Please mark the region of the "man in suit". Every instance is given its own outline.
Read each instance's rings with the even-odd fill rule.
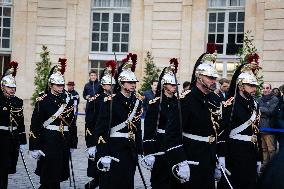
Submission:
[[[218,94],[223,102],[224,101],[225,101],[227,97],[227,93],[229,89],[230,83],[228,79],[224,78],[222,78],[222,80],[221,78],[219,82],[220,84],[220,88],[218,92]]]

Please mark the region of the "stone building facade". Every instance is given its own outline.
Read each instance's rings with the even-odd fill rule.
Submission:
[[[0,0],[1,13],[0,54],[0,64],[1,72],[9,60],[17,60],[20,64],[17,79],[18,86],[17,95],[25,99],[29,99],[34,89],[33,82],[35,65],[40,59],[41,45],[47,45],[50,51],[52,63],[56,63],[59,57],[65,56],[68,60],[66,80],[75,80],[77,89],[81,94],[84,85],[88,78],[88,70],[93,69],[100,71],[103,66],[105,60],[114,59],[114,50],[118,61],[129,52],[137,53],[138,57],[137,74],[140,80],[143,76],[144,60],[147,51],[152,52],[156,65],[160,67],[167,65],[170,58],[177,57],[180,63],[180,68],[178,74],[180,81],[190,80],[193,67],[196,60],[204,51],[208,42],[217,42],[218,46],[218,60],[216,65],[222,77],[230,77],[237,59],[236,53],[242,42],[244,32],[250,29],[255,37],[256,46],[261,57],[261,62],[265,81],[270,82],[276,87],[284,83],[284,0]]]

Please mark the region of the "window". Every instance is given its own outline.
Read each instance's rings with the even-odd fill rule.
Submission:
[[[0,55],[0,77],[2,77],[2,74],[3,76],[5,70],[6,70],[8,65],[10,61],[10,55]]]
[[[244,10],[245,0],[208,0],[208,30],[207,43],[213,43],[217,44],[218,60],[224,64],[229,64],[223,66],[219,64],[219,67],[222,72],[223,77],[225,77],[233,71],[235,66],[231,66],[237,62],[237,57],[236,55],[241,47],[243,46],[244,30],[244,24],[245,14]]]
[[[12,1],[10,0],[0,0],[0,51],[7,51],[11,50],[11,25],[12,5]]]
[[[114,52],[119,52],[123,53],[128,52],[129,42],[130,18],[130,0],[94,0],[92,6],[92,20],[91,52],[109,53]]]

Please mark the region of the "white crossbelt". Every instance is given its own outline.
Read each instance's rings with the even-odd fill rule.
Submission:
[[[60,126],[54,125],[49,125],[45,127],[46,129],[51,130],[57,131],[61,131],[60,128]],[[69,131],[69,130],[68,126],[63,126],[63,131]]]
[[[157,133],[164,134],[165,134],[165,130],[161,129],[157,129]]]
[[[230,136],[230,138],[238,140],[252,142],[253,139],[252,136],[246,135],[237,134],[233,136]]]
[[[134,107],[133,110],[130,115],[127,119],[127,120],[111,128],[110,135],[110,136],[123,128],[126,127],[128,122],[131,122],[135,115],[139,104],[139,99],[137,99]]]
[[[198,141],[211,143],[215,141],[215,137],[211,136],[209,136],[205,137],[191,134],[183,132],[183,136],[185,136],[187,138]]]
[[[129,138],[129,137],[128,133],[124,133],[117,132],[110,134],[110,137],[117,138],[115,137],[125,138]]]
[[[7,130],[7,131],[11,129],[14,130],[16,130],[18,128],[16,127],[2,126],[0,126],[0,130]]]

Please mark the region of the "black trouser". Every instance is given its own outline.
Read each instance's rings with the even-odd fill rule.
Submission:
[[[6,173],[0,173],[0,189],[7,189],[8,183],[8,174]]]
[[[38,188],[41,189],[60,189],[60,183],[49,183],[47,184],[40,184],[42,185]]]

